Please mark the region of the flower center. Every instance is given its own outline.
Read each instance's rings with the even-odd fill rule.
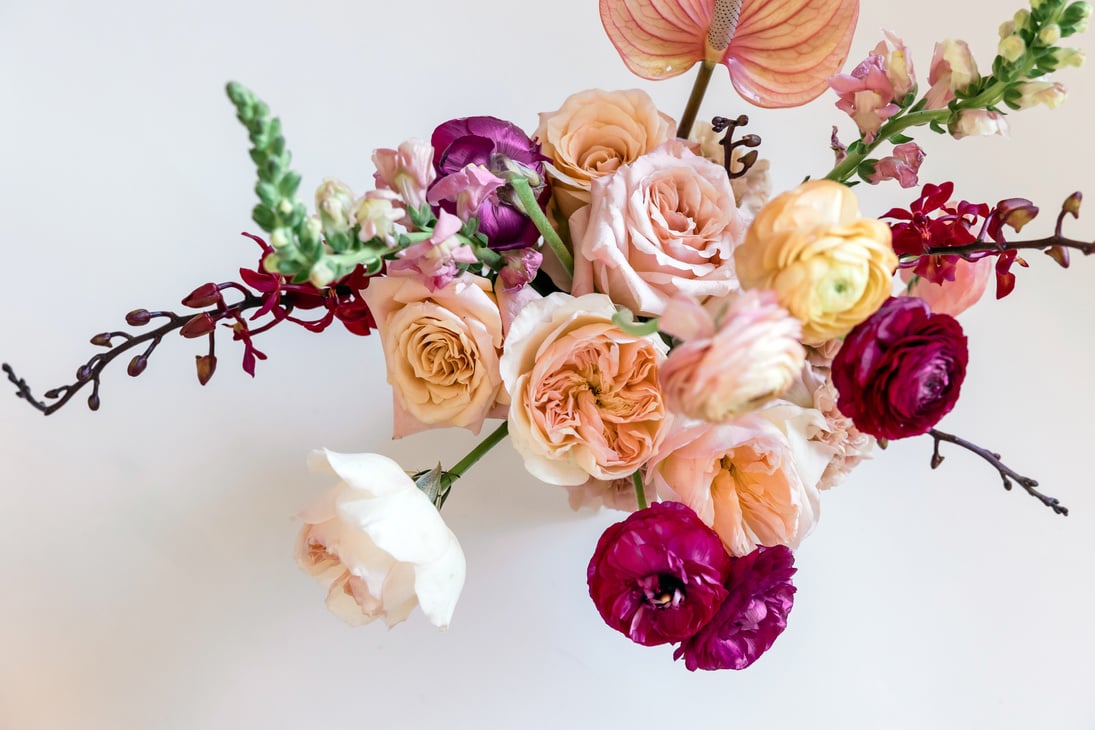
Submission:
[[[679,606],[685,598],[684,585],[677,577],[667,574],[654,574],[642,579],[639,585],[643,592],[646,603],[656,609],[675,608]]]

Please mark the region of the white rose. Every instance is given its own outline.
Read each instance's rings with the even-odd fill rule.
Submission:
[[[404,621],[417,604],[431,623],[441,628],[447,628],[464,583],[466,566],[461,546],[432,503],[395,461],[377,454],[341,454],[323,450],[312,452],[308,463],[313,470],[330,472],[343,480],[301,516],[305,524],[299,536],[296,553],[298,564],[328,590],[327,606],[350,625],[363,625],[381,616],[389,627]]]

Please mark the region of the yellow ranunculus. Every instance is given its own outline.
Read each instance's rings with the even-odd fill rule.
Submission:
[[[891,246],[891,234],[887,225],[878,220],[861,218],[855,194],[843,184],[825,180],[809,181],[775,198],[762,209],[746,233],[745,242],[735,250],[736,272],[745,289],[762,288],[775,290],[780,304],[803,323],[803,343],[811,346],[842,336],[877,310],[891,293],[892,275],[899,261]]]

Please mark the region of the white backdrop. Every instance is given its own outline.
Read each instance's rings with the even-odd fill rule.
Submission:
[[[466,433],[438,432],[389,443],[391,408],[378,342],[333,329],[321,336],[281,328],[259,339],[268,356],[253,381],[238,370],[239,350],[225,340],[218,375],[202,390],[193,377],[194,342],[167,340],[139,379],[108,371],[99,414],[75,404],[46,420],[5,391],[0,398],[0,727],[4,730],[171,730],[257,728],[612,728],[639,725],[786,728],[1095,728],[1092,682],[1095,506],[1091,480],[1095,259],[1077,260],[1068,272],[1035,254],[1011,298],[985,301],[963,317],[973,348],[963,399],[942,426],[996,449],[1074,509],[1059,518],[1022,493],[1005,493],[991,468],[954,449],[938,472],[929,471],[930,439],[897,443],[824,499],[823,519],[798,554],[798,596],[788,630],[768,655],[746,673],[689,673],[663,649],[638,648],[603,625],[585,592],[585,567],[599,534],[619,514],[573,515],[561,490],[533,482],[510,449],[501,447],[459,484],[444,513],[468,555],[468,579],[451,630],[440,634],[418,615],[389,633],[378,625],[352,631],[325,611],[320,589],[291,562],[296,513],[327,485],[305,473],[305,453],[314,447],[387,453],[411,468],[453,462],[476,440]],[[450,117],[493,113],[533,130],[537,116],[584,88],[646,88],[669,114],[679,115],[691,78],[653,84],[630,77],[603,34],[592,0],[440,3],[312,2],[8,0],[0,6],[0,212],[5,274],[0,292],[1,354],[41,392],[64,382],[94,350],[87,337],[118,326],[132,307],[171,308],[196,284],[231,279],[257,252],[238,232],[250,228],[253,180],[246,140],[221,89],[228,78],[248,83],[280,114],[307,190],[331,174],[363,190],[371,180],[370,150],[420,136]],[[928,140],[923,180],[959,179],[962,196],[991,202],[1017,194],[1036,198],[1048,213],[1028,231],[1048,234],[1058,202],[1073,189],[1095,190],[1091,121],[1095,107],[1095,69],[1063,74],[1073,97],[1063,109],[1014,115],[1012,139]],[[904,35],[923,79],[933,43],[945,33],[966,38],[987,68],[1007,5],[988,0],[865,1],[851,60],[859,60],[885,27]],[[829,169],[829,125],[851,126],[828,96],[802,109],[764,113],[744,106],[719,71],[704,113],[751,113],[780,189]],[[863,209],[876,214],[913,196],[893,186],[864,193]],[[1095,206],[1069,231],[1095,238]]]

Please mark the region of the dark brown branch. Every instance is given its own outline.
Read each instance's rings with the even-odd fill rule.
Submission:
[[[1056,235],[1029,241],[997,243],[992,241],[976,242],[966,245],[949,247],[943,246],[929,247],[922,256],[937,255],[955,255],[964,257],[977,253],[1003,253],[1008,251],[1035,250],[1043,251],[1058,246],[1078,250],[1085,256],[1095,254],[1095,242],[1087,243],[1073,240]]]
[[[78,392],[91,382],[92,392],[88,398],[88,407],[93,411],[98,409],[100,404],[99,391],[101,375],[108,364],[122,354],[148,342],[146,349],[132,359],[127,370],[131,376],[136,377],[144,371],[148,359],[165,335],[177,330],[182,330],[188,323],[204,314],[216,320],[232,313],[237,313],[260,306],[264,300],[261,296],[249,294],[240,301],[226,308],[224,306],[203,312],[180,315],[172,312],[160,311],[135,310],[127,315],[126,320],[132,326],[142,326],[155,318],[166,318],[166,322],[158,327],[138,335],[122,332],[108,332],[95,335],[91,340],[92,344],[110,348],[107,352],[94,355],[83,365],[77,369],[75,382],[46,391],[42,401],[34,397],[30,387],[23,378],[18,377],[11,366],[6,363],[0,365],[8,380],[17,388],[16,395],[47,416],[61,408]],[[115,346],[110,343],[114,339],[122,339],[122,343]]]
[[[739,127],[747,126],[749,120],[748,116],[743,114],[734,119],[717,116],[712,119],[711,125],[714,132],[719,133],[726,132],[724,136],[719,143],[724,149],[724,167],[728,176],[731,180],[743,177],[756,162],[758,158],[758,152],[754,149],[736,160],[741,169],[733,170],[734,161],[733,154],[735,149],[742,146],[752,148],[758,147],[762,141],[758,135],[752,134],[746,135],[739,140],[733,140],[734,134]]]
[[[933,453],[931,461],[931,469],[937,469],[945,459],[940,453],[940,443],[945,441],[970,451],[983,459],[995,468],[999,473],[1002,479],[1004,488],[1010,491],[1015,483],[1019,484],[1026,492],[1040,501],[1046,506],[1050,508],[1057,514],[1067,516],[1069,512],[1068,508],[1060,504],[1058,499],[1044,494],[1037,490],[1038,482],[1034,479],[1021,475],[1003,463],[1000,454],[992,452],[955,435],[933,429],[927,433],[933,438]]]

